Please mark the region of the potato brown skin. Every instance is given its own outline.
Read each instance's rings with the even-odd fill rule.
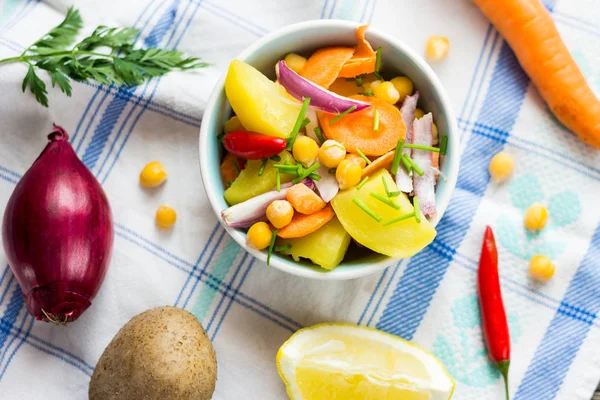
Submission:
[[[121,328],[100,357],[92,376],[89,388],[89,400],[210,400],[216,386],[217,364],[215,351],[201,324],[191,313],[178,308],[168,306],[151,309],[135,316]]]

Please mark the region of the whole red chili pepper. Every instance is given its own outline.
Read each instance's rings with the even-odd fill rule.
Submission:
[[[509,400],[508,383],[508,373],[510,362],[510,336],[508,323],[501,293],[498,268],[498,255],[494,235],[491,227],[487,226],[482,247],[478,272],[478,286],[483,332],[489,356],[503,376],[505,385],[506,399]]]
[[[265,135],[254,132],[244,131],[233,131],[226,134],[224,138],[224,146],[229,152],[239,157],[252,160],[268,158],[276,155],[285,150],[287,143],[285,139]]]

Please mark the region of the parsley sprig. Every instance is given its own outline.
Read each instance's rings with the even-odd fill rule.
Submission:
[[[58,86],[68,97],[72,95],[71,79],[78,81],[94,80],[102,84],[110,84],[132,86],[139,85],[149,78],[163,75],[176,69],[185,70],[206,67],[207,63],[201,62],[198,58],[186,57],[182,52],[152,48],[134,48],[138,30],[133,28],[111,28],[104,26],[97,27],[92,34],[68,49],[82,29],[83,23],[78,10],[70,7],[64,20],[29,47],[19,56],[0,60],[0,64],[12,62],[22,62],[28,65],[28,70],[22,84],[23,93],[29,87],[38,102],[48,107],[48,92],[45,84],[38,74],[41,69],[50,75],[52,87]]]

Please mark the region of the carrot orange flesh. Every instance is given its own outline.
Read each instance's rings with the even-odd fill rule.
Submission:
[[[238,170],[241,171],[245,166],[246,161],[238,159],[239,158],[230,153],[227,153],[224,158],[221,164],[220,168],[222,180],[226,188],[229,187],[229,182],[234,180],[239,176]]]
[[[318,50],[310,57],[302,70],[300,75],[309,80],[327,89],[336,79],[345,63],[351,58],[354,53],[354,49],[347,47],[329,47]]]
[[[376,59],[376,53],[368,42],[365,37],[365,32],[369,25],[365,25],[358,27],[356,32],[357,40],[357,46],[353,56],[343,67],[338,76],[347,78],[354,77],[359,75],[372,73],[375,71]]]
[[[314,191],[310,189],[303,183],[299,183],[287,189],[286,196],[288,201],[297,212],[304,214],[312,214],[319,211],[325,207],[326,203]]]
[[[395,151],[391,151],[383,155],[373,161],[362,170],[362,178],[368,176],[381,169],[390,169],[392,162],[394,157]]]
[[[313,214],[307,215],[296,213],[290,223],[277,231],[277,235],[282,238],[297,238],[302,237],[314,232],[331,220],[334,216],[334,211],[329,203],[325,208]]]
[[[398,141],[404,139],[406,129],[399,110],[394,106],[384,102],[372,96],[365,96],[357,95],[349,98],[370,102],[373,106],[358,112],[348,114],[330,124],[331,120],[337,115],[323,112],[319,114],[320,124],[326,137],[337,141],[345,146],[346,150],[353,153],[358,149],[368,156],[380,156],[395,148]],[[375,108],[379,113],[379,125],[377,131],[374,130],[374,118]]]
[[[540,0],[473,0],[504,37],[515,53],[522,67],[527,73],[554,114],[564,125],[575,133],[585,142],[600,149],[600,101],[593,92],[561,38],[551,16]]]

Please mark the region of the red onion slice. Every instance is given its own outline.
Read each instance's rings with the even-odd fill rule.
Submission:
[[[401,107],[400,106],[400,111],[404,123],[406,127],[405,144],[412,143],[412,133],[413,129],[412,127],[416,108],[419,97],[419,92],[415,92],[414,94],[405,98]],[[413,190],[413,181],[404,168],[402,164],[401,164],[395,177],[396,183],[399,189],[400,190],[406,193],[411,193]],[[404,148],[403,153],[410,155],[411,152],[409,148]]]
[[[290,182],[281,185],[281,191],[275,190],[259,195],[241,203],[232,206],[222,211],[221,216],[226,225],[235,228],[248,228],[257,222],[266,221],[266,209],[273,201],[286,199],[287,189],[294,185]],[[302,181],[308,188],[314,190],[315,186],[313,180],[308,178]]]
[[[421,209],[424,215],[430,217],[436,215],[435,198],[435,190],[434,190],[436,179],[435,172],[432,165],[431,152],[423,150],[412,149],[412,159],[425,173],[421,176],[413,172],[414,194],[419,197]],[[413,143],[426,146],[432,146],[432,127],[433,121],[432,114],[428,113],[421,118],[413,121]]]
[[[351,112],[358,112],[371,106],[370,103],[355,100],[344,97],[330,91],[300,76],[288,67],[284,61],[279,61],[276,65],[276,72],[278,81],[292,97],[302,101],[307,97],[311,97],[310,106],[326,112],[338,114],[343,112],[354,106],[357,108]]]

